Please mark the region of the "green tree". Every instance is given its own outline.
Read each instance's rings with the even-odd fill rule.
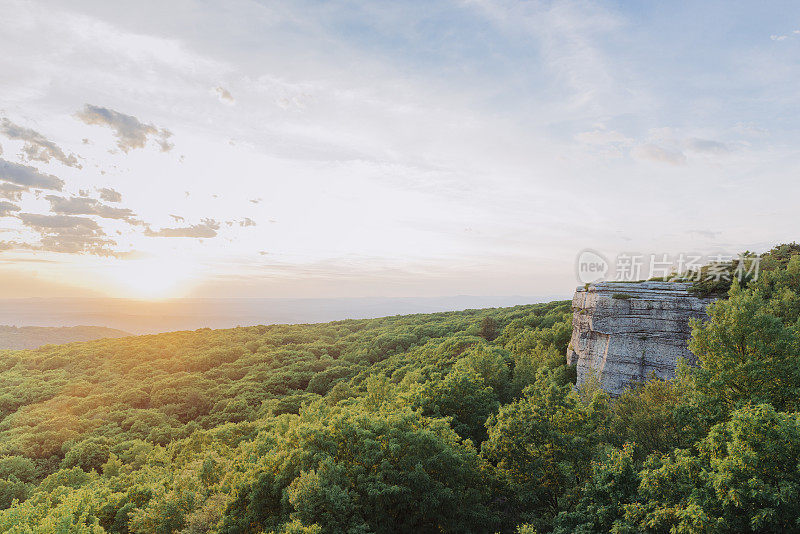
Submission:
[[[613,449],[604,460],[593,465],[591,478],[583,488],[580,499],[573,510],[559,512],[553,534],[603,534],[619,528],[625,510],[624,505],[635,501],[640,480],[634,460],[633,447],[627,446],[623,449]]]
[[[769,403],[781,410],[796,408],[800,386],[800,353],[797,335],[793,329],[785,326],[781,320],[766,311],[766,304],[758,292],[752,289],[743,290],[735,284],[731,290],[729,299],[715,302],[708,307],[709,321],[705,322],[694,321],[690,348],[699,358],[700,367],[697,373],[697,387],[702,399],[714,409],[719,417],[747,403]]]
[[[493,341],[499,334],[499,327],[498,323],[496,319],[492,317],[486,317],[481,320],[480,326],[479,335],[488,341]]]
[[[422,408],[425,415],[436,417],[450,417],[452,427],[461,437],[471,439],[476,446],[486,439],[486,420],[499,409],[499,403],[493,389],[486,385],[482,377],[474,371],[466,369],[454,369],[442,380],[438,376],[424,384],[417,396],[415,406]]]
[[[110,446],[107,438],[90,438],[70,447],[67,452],[61,464],[61,468],[66,468],[79,467],[85,471],[89,471],[94,470],[98,472],[102,472],[102,466],[108,461],[110,454]]]
[[[497,416],[489,421],[488,438],[482,446],[482,454],[497,467],[498,474],[508,487],[508,499],[513,503],[515,522],[528,522],[539,530],[547,530],[565,499],[573,498],[577,488],[588,476],[597,435],[596,430],[601,421],[607,417],[607,407],[604,394],[598,394],[589,406],[584,405],[569,385],[561,385],[543,370],[535,383],[524,390],[524,397],[501,408]]]
[[[703,429],[693,405],[693,390],[691,382],[686,380],[680,371],[677,377],[671,380],[654,379],[627,390],[611,404],[611,417],[605,441],[619,448],[631,443],[631,450],[635,460],[640,463],[653,452],[667,453],[677,447],[687,447],[704,435]]]
[[[484,479],[485,466],[474,448],[463,443],[444,421],[428,420],[416,412],[401,409],[365,411],[355,407],[334,408],[318,403],[302,412],[299,418],[292,419],[274,435],[264,438],[277,445],[268,453],[264,470],[253,475],[253,480],[237,487],[234,501],[227,511],[223,531],[229,533],[246,533],[272,529],[291,519],[298,519],[305,525],[319,525],[323,532],[366,533],[486,532],[494,525],[493,518],[486,504],[488,489]]]
[[[503,349],[487,344],[479,344],[469,348],[455,361],[454,370],[469,373],[474,373],[481,377],[485,384],[490,387],[502,402],[509,400],[511,389],[511,371],[509,365],[511,358],[510,354]]]
[[[751,532],[787,532],[800,530],[800,421],[798,415],[776,412],[772,406],[764,404],[742,408],[732,413],[730,421],[716,425],[704,439],[697,444],[696,451],[681,448],[669,455],[649,459],[641,473],[641,481],[636,502],[626,506],[625,522],[630,529],[638,531],[699,533],[704,532],[744,533]]]

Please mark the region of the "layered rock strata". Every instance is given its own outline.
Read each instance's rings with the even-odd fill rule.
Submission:
[[[579,386],[595,376],[603,389],[616,397],[630,385],[654,377],[673,378],[679,359],[695,364],[696,359],[688,349],[688,342],[691,332],[689,322],[691,318],[706,319],[705,307],[714,299],[698,297],[690,293],[688,283],[649,282],[601,282],[578,288],[573,299],[573,333],[567,353],[568,363],[577,365],[577,382]]]

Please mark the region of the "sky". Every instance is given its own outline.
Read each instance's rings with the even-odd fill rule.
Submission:
[[[177,297],[328,297],[484,295],[568,295],[576,284],[575,257],[587,247],[610,258],[621,253],[667,254],[760,251],[799,238],[800,5],[792,2],[551,2],[495,0],[353,1],[51,1],[0,0],[0,297],[88,296],[157,299]]]

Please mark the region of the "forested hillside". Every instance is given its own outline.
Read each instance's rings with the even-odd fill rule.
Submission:
[[[763,258],[761,276],[744,287],[734,282],[726,298],[711,306],[709,323],[694,325],[691,347],[701,360],[698,368],[683,368],[675,381],[652,381],[613,400],[593,386],[574,389],[574,369],[563,364],[572,326],[569,302],[295,326],[278,325],[165,334],[0,352],[0,532],[275,533],[654,532],[774,532],[800,530],[800,363],[800,246],[777,247]]]
[[[37,348],[47,344],[62,344],[80,341],[87,341],[105,338],[117,338],[132,335],[127,332],[111,328],[91,326],[59,327],[43,327],[29,326],[21,327],[0,325],[0,349],[9,349],[13,350]]]

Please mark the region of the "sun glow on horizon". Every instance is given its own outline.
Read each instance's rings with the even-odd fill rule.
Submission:
[[[710,254],[767,249],[774,243],[795,240],[799,128],[785,117],[797,93],[785,90],[800,78],[800,31],[786,25],[800,14],[800,3],[774,10],[689,3],[671,6],[672,20],[696,21],[713,12],[714,25],[665,23],[663,6],[628,7],[587,2],[444,2],[429,10],[407,1],[385,10],[368,2],[161,2],[154,10],[135,2],[29,2],[3,2],[0,39],[12,53],[0,54],[0,254],[0,297],[91,297],[157,300],[181,298],[565,294],[575,285],[575,255],[588,247],[604,254]],[[731,221],[730,214],[754,212],[763,219]]]
[[[109,290],[117,296],[139,300],[164,300],[174,298],[185,297],[196,279],[196,268],[191,264],[183,261],[164,258],[149,258],[133,260],[119,260],[114,262],[105,273],[109,278],[110,285]]]

